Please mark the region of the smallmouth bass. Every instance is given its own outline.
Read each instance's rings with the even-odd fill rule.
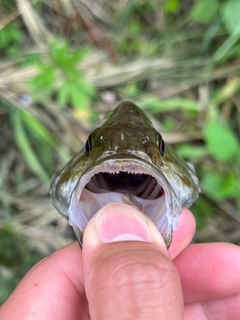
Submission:
[[[111,202],[122,202],[136,206],[152,220],[163,237],[167,247],[171,244],[173,231],[178,225],[179,217],[183,207],[189,207],[198,198],[199,186],[193,166],[180,159],[170,147],[166,146],[161,136],[155,129],[146,113],[131,102],[122,102],[114,110],[110,112],[104,123],[90,134],[85,146],[53,179],[50,193],[52,203],[63,216],[68,219],[70,224],[73,228],[80,245],[82,240],[82,235],[89,220],[103,206]]]

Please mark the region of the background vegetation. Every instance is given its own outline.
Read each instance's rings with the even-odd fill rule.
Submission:
[[[182,0],[130,0],[126,1],[46,0],[42,1],[28,0],[0,0],[0,186],[0,301],[3,302],[30,267],[44,256],[74,240],[73,234],[67,222],[50,204],[48,192],[52,174],[63,166],[83,145],[90,131],[101,123],[107,112],[123,99],[130,99],[151,113],[155,125],[163,135],[166,142],[173,145],[177,152],[188,161],[194,163],[201,183],[202,194],[192,208],[199,226],[194,241],[228,241],[240,244],[240,182],[240,147],[239,143],[240,121],[240,2],[236,0]]]

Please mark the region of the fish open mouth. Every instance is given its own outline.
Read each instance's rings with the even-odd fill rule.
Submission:
[[[164,192],[163,189],[152,176],[145,174],[136,173],[132,173],[120,171],[119,173],[113,173],[103,172],[99,173],[92,177],[88,183],[85,188],[90,191],[94,193],[117,192],[125,194],[130,194],[138,197],[142,199],[156,199],[163,195]]]
[[[68,210],[69,216],[69,221],[72,226],[77,226],[83,232],[88,222],[97,211],[105,205],[111,202],[120,202],[135,206],[152,220],[162,235],[168,247],[170,245],[173,226],[172,221],[173,220],[171,206],[172,201],[169,186],[163,174],[157,172],[157,168],[145,163],[145,161],[134,157],[134,160],[109,159],[95,165],[83,174],[76,187],[76,194],[72,197],[70,206]]]

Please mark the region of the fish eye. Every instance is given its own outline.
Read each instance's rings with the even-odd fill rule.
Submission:
[[[163,139],[161,139],[160,145],[159,149],[160,147],[160,152],[163,157],[165,149],[165,144]]]
[[[85,148],[87,156],[90,154],[91,150],[91,145],[90,138],[88,138],[86,142]]]

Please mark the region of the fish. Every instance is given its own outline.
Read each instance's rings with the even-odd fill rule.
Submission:
[[[172,241],[173,231],[177,229],[180,215],[184,206],[189,208],[197,198],[200,190],[199,182],[193,166],[179,158],[172,148],[164,143],[162,136],[154,127],[147,113],[131,102],[123,101],[114,109],[110,112],[103,124],[94,130],[89,136],[83,149],[59,172],[54,176],[51,184],[50,195],[52,203],[55,207],[69,222],[81,247],[84,229],[93,215],[101,208],[110,202],[119,202],[128,204],[137,208],[151,219],[163,237],[167,248],[169,248]]]

